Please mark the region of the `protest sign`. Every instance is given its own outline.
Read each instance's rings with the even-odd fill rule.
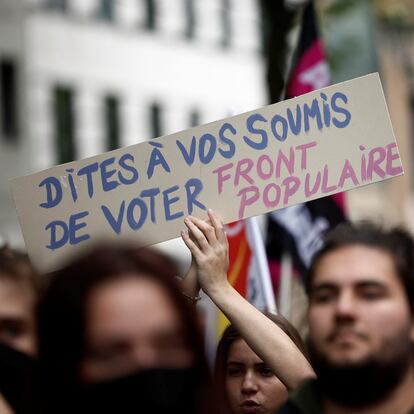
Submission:
[[[58,268],[61,260],[101,239],[131,241],[139,245],[147,245],[177,237],[184,227],[183,218],[189,214],[205,218],[207,208],[213,208],[226,223],[328,195],[402,174],[402,167],[378,74],[372,74],[256,110],[135,145],[51,168],[35,174],[11,180],[11,186],[27,249],[34,265],[41,271],[48,271]]]

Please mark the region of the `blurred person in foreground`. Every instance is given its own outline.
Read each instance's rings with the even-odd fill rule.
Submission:
[[[35,320],[35,307],[37,296],[36,281],[36,277],[28,259],[27,255],[5,245],[0,248],[0,343],[5,344],[19,351],[31,356],[35,356],[37,346]]]
[[[337,228],[328,237],[324,246],[314,258],[307,279],[307,288],[310,303],[308,313],[310,358],[318,377],[304,382],[290,394],[289,400],[279,413],[313,414],[320,413],[350,414],[414,413],[414,375],[413,358],[414,324],[414,244],[412,239],[406,232],[397,229],[386,231],[369,224],[356,226],[347,224]],[[198,279],[202,288],[239,329],[246,341],[259,356],[285,384],[297,367],[303,367],[281,351],[280,343],[275,342],[269,322],[241,299],[220,272],[204,271],[210,255],[218,258],[226,243],[221,238],[214,236],[215,226],[201,223],[198,219],[190,217],[186,222],[189,233],[183,232],[183,238],[199,265]]]
[[[273,413],[287,401],[288,391],[285,385],[275,376],[271,370],[251,349],[235,327],[230,324],[224,331],[217,348],[215,368],[215,380],[224,400],[227,400],[234,414],[243,414],[252,413],[269,414]],[[282,316],[269,313],[264,314],[287,334],[301,352],[306,354],[305,347],[297,330]]]
[[[213,394],[208,368],[204,353],[203,340],[195,311],[178,289],[174,280],[175,270],[162,254],[148,248],[134,249],[117,247],[102,247],[74,261],[53,275],[51,282],[39,305],[39,359],[41,371],[41,413],[169,413],[192,414],[225,412]]]
[[[309,299],[308,317],[309,329],[309,349],[311,360],[318,377],[317,381],[307,383],[293,395],[284,412],[289,413],[362,413],[366,414],[397,413],[414,413],[414,376],[413,355],[414,333],[414,243],[412,237],[404,231],[396,229],[386,231],[374,225],[365,223],[358,225],[347,224],[340,226],[328,236],[324,245],[314,258],[306,280],[306,288]]]
[[[196,270],[195,272],[189,271],[182,283],[182,288],[188,296],[196,296],[200,286],[232,323],[232,331],[237,333],[238,339],[232,347],[229,343],[230,352],[219,349],[219,358],[224,358],[220,364],[227,364],[227,357],[234,351],[242,351],[238,355],[247,373],[247,380],[251,377],[251,367],[262,369],[266,376],[266,381],[261,382],[267,389],[262,393],[253,395],[253,391],[249,389],[250,397],[245,398],[241,386],[229,387],[231,383],[237,383],[228,376],[223,380],[218,379],[218,385],[228,390],[232,388],[231,393],[222,393],[224,399],[230,401],[234,414],[245,413],[266,414],[279,407],[287,398],[287,392],[296,388],[306,379],[315,376],[314,372],[303,352],[299,336],[292,335],[284,329],[288,325],[279,319],[277,323],[264,315],[240,295],[227,280],[228,262],[228,242],[223,226],[218,217],[213,211],[208,210],[208,220],[203,220],[190,216],[185,219],[186,230],[181,233],[183,240],[192,253],[192,261]]]
[[[0,392],[4,400],[0,413],[6,412],[4,405],[9,405],[9,410],[13,410],[17,414],[31,412],[33,401],[33,385],[35,366],[35,357],[37,350],[36,325],[35,318],[35,308],[38,294],[37,290],[37,276],[32,268],[27,255],[4,244],[0,249]]]

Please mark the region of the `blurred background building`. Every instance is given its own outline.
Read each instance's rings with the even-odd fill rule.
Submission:
[[[256,108],[281,99],[298,39],[300,14],[307,0],[0,0],[0,235],[12,244],[22,246],[23,242],[8,186],[8,178],[31,173],[61,163],[86,157],[122,146],[129,145]],[[414,185],[412,168],[414,128],[414,6],[412,0],[317,0],[315,4],[333,83],[378,70],[381,76],[405,171],[404,177],[350,191],[346,194],[347,214],[353,219],[369,218],[414,229]]]
[[[34,172],[55,165],[82,158],[219,119],[265,105],[266,101],[259,6],[255,0],[215,0],[0,0],[0,176],[0,234],[13,244],[23,244],[8,186],[7,178]]]
[[[381,68],[384,80],[384,87],[392,121],[402,157],[405,172],[404,176],[390,182],[383,192],[383,208],[392,221],[404,225],[414,232],[414,171],[413,167],[414,153],[414,2],[410,0],[382,0],[377,2],[379,19],[378,42],[378,48],[381,58]],[[385,200],[389,195],[388,202]]]
[[[414,3],[410,0],[322,0],[318,1],[322,27],[325,32],[326,47],[332,54],[330,63],[333,73],[339,74],[333,81],[342,81],[357,74],[361,75],[366,69],[369,65],[368,59],[377,59],[377,69],[380,73],[393,126],[403,162],[405,176],[351,191],[346,194],[349,216],[354,219],[371,219],[388,224],[398,224],[414,231],[413,168],[414,106]],[[340,48],[333,44],[335,36],[342,36],[344,47]]]

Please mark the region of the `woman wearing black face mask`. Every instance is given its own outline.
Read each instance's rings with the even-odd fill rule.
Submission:
[[[0,249],[0,413],[14,412],[16,414],[29,414],[33,412],[33,399],[35,395],[34,385],[36,345],[35,324],[35,306],[37,295],[37,276],[31,266],[27,255],[4,244]]]
[[[103,247],[74,262],[55,274],[39,305],[39,359],[41,370],[41,413],[182,413],[217,413],[222,412],[211,390],[208,369],[205,359],[202,338],[194,310],[177,289],[173,280],[174,268],[163,256],[150,249],[133,250],[125,248]]]
[[[0,414],[30,414],[34,413],[35,384],[36,367],[34,359],[30,356],[5,344],[0,343]]]

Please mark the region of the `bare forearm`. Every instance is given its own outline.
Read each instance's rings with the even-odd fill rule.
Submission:
[[[221,222],[213,212],[209,210],[210,224],[194,217],[187,217],[185,221],[188,231],[182,233],[183,240],[191,252],[197,267],[198,279],[202,288],[235,326],[249,345],[257,354],[272,370],[277,377],[290,389],[297,387],[302,380],[314,376],[314,372],[304,356],[287,334],[269,319],[240,296],[227,280],[228,262],[228,242]]]
[[[186,275],[180,281],[180,288],[182,292],[191,297],[197,297],[199,294],[200,288],[197,277],[197,270],[196,266],[193,261]]]
[[[249,345],[257,354],[272,370],[277,377],[285,384],[288,389],[296,388],[304,379],[316,376],[314,372],[307,360],[291,339],[275,324],[242,297],[238,293],[229,283],[224,283],[219,287],[215,288],[207,293],[215,303],[227,317],[236,327]]]

